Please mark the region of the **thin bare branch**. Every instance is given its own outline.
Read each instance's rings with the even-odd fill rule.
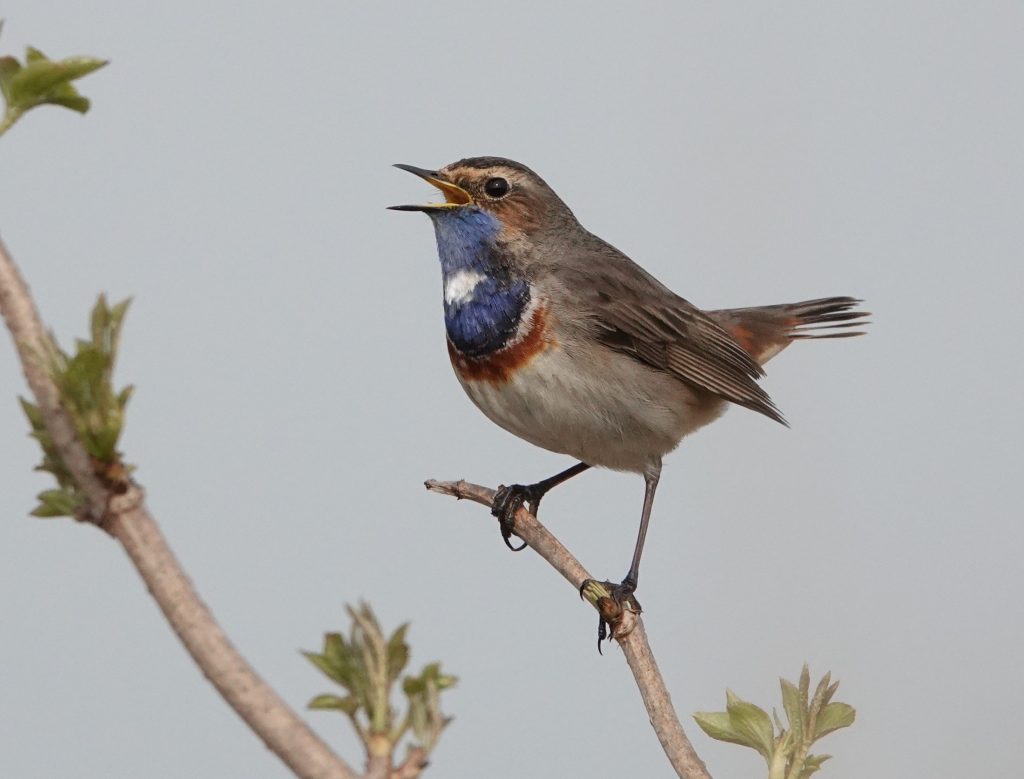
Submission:
[[[57,449],[89,502],[91,517],[122,544],[157,603],[204,675],[273,752],[301,779],[355,779],[358,775],[306,726],[305,722],[263,681],[234,648],[192,586],[144,504],[143,491],[133,483],[125,494],[113,496],[94,476],[90,459],[78,439],[73,423],[61,405],[58,390],[38,360],[46,335],[28,290],[6,250],[0,242],[0,309],[16,344],[23,370]]]
[[[696,753],[683,729],[651,650],[641,617],[627,610],[620,624],[616,626],[613,635],[623,652],[639,689],[652,725],[673,768],[681,779],[711,779],[704,763]],[[525,508],[520,508],[515,517],[514,532],[553,567],[578,591],[585,580],[592,578],[579,561]],[[447,481],[428,480],[425,484],[428,490],[460,499],[467,499],[488,507],[492,505],[495,492],[491,489],[464,481]]]
[[[296,775],[305,779],[355,779],[357,773],[334,753],[255,671],[237,651],[192,586],[144,503],[142,490],[133,484],[126,495],[112,497],[107,523],[108,531],[121,542],[168,621],[202,672],[229,704],[265,743]]]
[[[711,779],[706,767],[694,749],[682,727],[659,669],[653,656],[642,620],[637,616],[636,624],[624,641],[615,636],[621,646],[627,662],[635,678],[651,723],[668,757],[679,776],[688,779]]]
[[[514,532],[547,561],[571,584],[578,590],[584,580],[591,577],[579,561],[524,507],[516,514]],[[453,482],[447,481],[428,480],[424,483],[428,490],[460,499],[466,499],[490,508],[496,491],[461,480]]]

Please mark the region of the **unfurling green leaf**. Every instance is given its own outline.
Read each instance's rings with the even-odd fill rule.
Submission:
[[[330,710],[339,710],[351,717],[358,709],[359,705],[358,701],[352,696],[341,697],[328,694],[323,694],[315,697],[307,704],[307,708],[311,709]]]
[[[389,638],[387,646],[387,663],[388,677],[391,682],[396,681],[408,663],[410,650],[405,640],[405,635],[409,627],[409,623],[403,623]]]
[[[10,83],[16,73],[21,70],[21,65],[14,57],[8,56],[0,57],[0,92],[9,108],[11,103],[10,88]]]
[[[846,703],[834,702],[826,705],[818,715],[815,725],[814,741],[818,740],[830,733],[853,724],[856,714],[854,708]]]
[[[794,734],[794,738],[798,741],[802,741],[804,736],[804,708],[801,702],[800,690],[786,679],[780,679],[784,710],[789,724],[789,730]],[[779,729],[783,729],[780,724]]]
[[[799,777],[793,777],[793,779],[807,779],[820,769],[822,764],[832,758],[829,754],[817,755],[808,755],[805,760]]]
[[[19,397],[19,401],[25,414],[33,428],[44,428],[44,423],[39,407],[22,397]]]
[[[734,730],[744,739],[743,744],[755,749],[769,761],[773,750],[774,734],[771,720],[766,712],[754,704],[734,697],[727,705],[727,710]]]
[[[755,705],[739,698],[731,690],[727,690],[727,712],[701,712],[693,715],[701,728],[710,736],[715,739],[739,744],[756,750],[770,762],[773,749],[774,735],[771,719],[767,713]]]
[[[825,700],[831,681],[831,673],[827,671],[818,684],[810,704],[810,710],[813,717],[820,711],[826,701]]]
[[[60,94],[62,86],[70,89],[70,82],[95,71],[107,64],[105,60],[89,57],[70,57],[60,61],[49,60],[40,50],[30,47],[26,51],[26,65],[12,75],[8,92],[11,103],[45,103],[55,94]]]
[[[707,735],[717,740],[746,745],[740,734],[733,727],[732,722],[727,712],[698,712],[693,715],[696,722]]]
[[[456,677],[441,672],[439,663],[432,663],[425,666],[418,677],[407,676],[403,682],[403,689],[409,701],[408,720],[417,744],[428,752],[433,749],[445,727],[451,722],[451,718],[444,715],[440,706],[440,692],[455,685],[457,681]]]
[[[826,689],[825,694],[823,698],[824,703],[826,704],[831,701],[832,698],[837,690],[839,686],[839,681],[835,681]]]
[[[348,677],[339,673],[337,667],[324,655],[306,651],[301,653],[320,670],[332,680],[344,686],[348,687]]]
[[[73,516],[82,506],[82,499],[61,489],[55,489],[42,492],[37,497],[40,505],[31,512],[33,516],[44,518],[50,518],[64,516]]]
[[[21,69],[21,65],[14,57],[8,56],[4,56],[0,58],[0,92],[3,96],[5,101],[9,101],[9,85],[12,77]]]

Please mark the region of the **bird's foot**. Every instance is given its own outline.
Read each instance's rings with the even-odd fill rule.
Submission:
[[[539,485],[526,485],[514,484],[509,486],[501,485],[496,492],[492,503],[491,512],[499,521],[499,527],[503,540],[510,550],[515,552],[520,551],[527,546],[525,541],[519,546],[513,546],[510,539],[513,534],[515,515],[520,507],[526,504],[530,512],[536,517],[540,501],[546,491],[539,488]]]
[[[588,579],[581,584],[580,596],[593,604],[599,613],[598,630],[598,651],[602,654],[602,644],[608,637],[614,637],[626,611],[638,614],[643,610],[634,595],[636,583],[628,577],[617,585],[611,582]]]

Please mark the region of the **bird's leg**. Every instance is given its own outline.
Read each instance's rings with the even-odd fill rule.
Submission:
[[[553,488],[589,468],[588,464],[581,462],[551,477],[531,485],[512,484],[508,486],[500,485],[492,502],[491,514],[498,519],[502,538],[511,551],[520,551],[526,546],[525,542],[518,547],[512,546],[510,539],[512,535],[515,515],[519,508],[525,504],[533,515],[537,516],[540,502],[544,495]]]
[[[619,585],[613,585],[609,582],[601,582],[604,586],[611,590],[611,598],[602,598],[597,605],[599,614],[598,635],[598,650],[601,651],[601,644],[608,634],[614,635],[615,625],[622,614],[623,608],[629,606],[638,613],[642,610],[634,595],[638,582],[639,566],[645,541],[655,494],[661,471],[661,464],[660,460],[644,471],[645,485],[645,496],[638,536],[631,564],[626,576]],[[580,588],[581,598],[591,580],[585,580]]]
[[[661,463],[659,462],[654,466],[649,468],[644,472],[645,484],[645,495],[639,531],[634,553],[630,567],[625,577],[619,585],[613,589],[612,596],[620,605],[634,594],[638,581],[639,567],[650,519],[655,493],[660,479]]]

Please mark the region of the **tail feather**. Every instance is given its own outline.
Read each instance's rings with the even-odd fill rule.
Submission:
[[[863,327],[869,323],[865,318],[871,313],[852,309],[863,301],[849,297],[833,297],[779,306],[771,306],[766,308],[778,310],[789,317],[789,338],[824,338],[847,337],[863,335],[863,330],[847,330],[841,333],[833,333],[817,334],[821,330]]]
[[[869,324],[866,319],[871,313],[854,309],[863,301],[850,297],[829,297],[788,304],[721,310],[708,312],[759,363],[764,364],[794,340],[842,338],[863,335],[865,331],[856,329]]]

